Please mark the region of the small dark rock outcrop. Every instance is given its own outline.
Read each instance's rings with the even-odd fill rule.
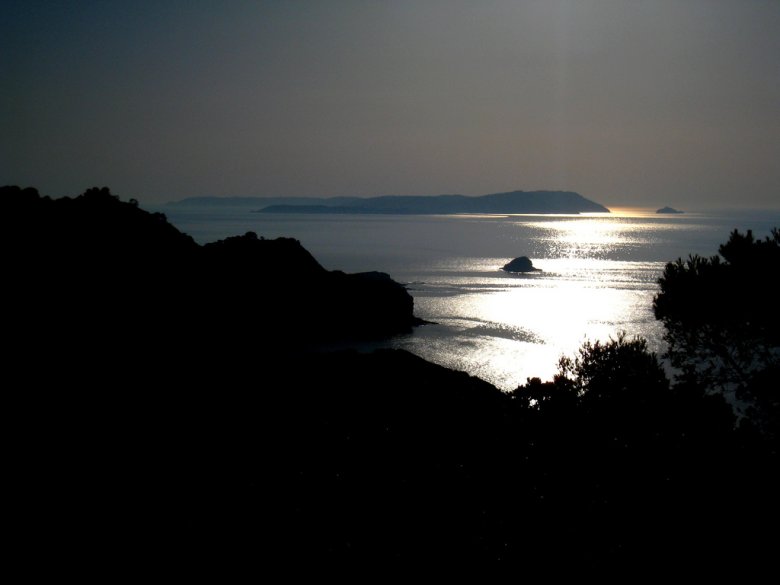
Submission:
[[[661,214],[680,214],[685,213],[682,211],[668,206],[664,206],[666,207],[661,208],[656,211],[656,213]]]
[[[523,256],[516,258],[503,266],[502,269],[507,272],[519,273],[534,272],[540,272],[541,269],[534,267],[531,260],[526,256]]]

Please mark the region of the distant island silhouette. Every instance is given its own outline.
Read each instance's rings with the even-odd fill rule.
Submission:
[[[666,207],[661,208],[656,211],[656,213],[661,214],[680,214],[685,213],[682,211],[668,206],[664,206]]]
[[[514,191],[477,196],[452,195],[355,197],[315,198],[311,197],[297,198],[189,198],[176,202],[171,205],[197,205],[264,206],[253,210],[262,213],[352,214],[556,214],[609,213],[609,209],[574,192],[562,191]]]

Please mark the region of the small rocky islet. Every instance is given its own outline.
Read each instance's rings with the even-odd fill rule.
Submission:
[[[514,259],[504,265],[501,269],[507,272],[514,273],[518,273],[541,272],[541,269],[534,267],[532,261],[526,256],[522,256]]]

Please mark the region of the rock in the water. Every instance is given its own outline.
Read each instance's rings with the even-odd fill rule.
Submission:
[[[673,208],[668,206],[664,206],[666,207],[661,208],[656,211],[656,213],[661,214],[680,214],[685,212]]]
[[[521,256],[511,261],[502,267],[502,270],[509,272],[529,272],[540,271],[540,269],[534,267],[531,260],[525,256]]]

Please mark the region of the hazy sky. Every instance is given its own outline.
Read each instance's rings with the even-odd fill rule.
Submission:
[[[568,189],[607,205],[673,205],[691,209],[735,205],[780,208],[780,0],[571,0],[210,1],[2,1],[0,10],[0,184],[35,186],[48,195],[76,195],[91,185],[107,185],[120,196],[153,203],[197,195],[283,195],[478,194],[519,189]]]

